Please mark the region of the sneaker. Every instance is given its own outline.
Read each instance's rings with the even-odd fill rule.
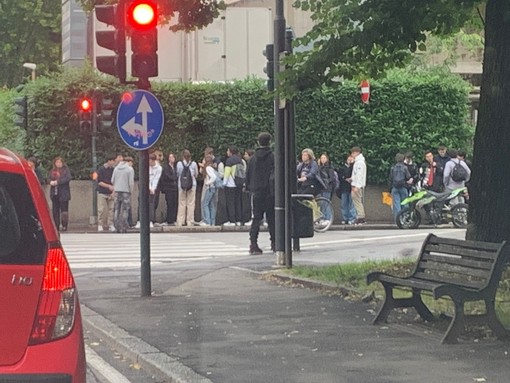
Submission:
[[[327,226],[331,223],[330,222],[329,220],[323,220],[321,224],[323,224],[321,225],[325,227]]]
[[[198,226],[210,226],[210,225],[202,221],[198,223]]]
[[[263,254],[263,251],[259,248],[258,244],[251,244],[249,250],[249,254],[252,255],[258,255]]]
[[[344,225],[348,224],[348,221],[343,220],[342,219],[341,224]]]
[[[229,227],[235,226],[236,224],[232,222],[226,222],[222,225],[224,226]]]
[[[136,229],[140,229],[140,221],[138,221],[135,226]]]
[[[262,225],[264,228],[268,228],[268,223],[264,221]]]
[[[361,225],[366,223],[365,219],[363,218],[360,218],[356,219],[354,224],[357,225]]]
[[[241,222],[236,222],[235,225],[237,226],[241,226],[242,225]]]
[[[198,221],[200,222],[192,222],[192,225],[197,226],[202,226],[202,223],[205,223],[202,221]]]
[[[100,224],[97,229],[98,232],[103,232],[103,228]]]
[[[253,222],[252,218],[250,221],[244,223],[244,226],[251,226]]]
[[[115,232],[116,231],[116,227],[115,229],[114,225],[110,225],[109,227],[109,231],[111,232]]]
[[[151,221],[149,227],[152,228],[154,227],[154,225]]]

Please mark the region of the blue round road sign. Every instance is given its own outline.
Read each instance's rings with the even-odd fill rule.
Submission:
[[[143,90],[137,90],[124,94],[117,113],[117,127],[122,140],[131,148],[137,150],[144,150],[149,148],[155,144],[162,134],[164,123],[164,116],[161,104],[157,98],[150,92]]]

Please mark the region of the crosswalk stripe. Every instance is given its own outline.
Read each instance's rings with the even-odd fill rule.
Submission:
[[[115,234],[107,235],[100,233],[90,233],[88,234],[74,234],[62,236],[61,240],[71,267],[80,268],[107,268],[124,267],[128,268],[140,266],[140,235],[135,233],[120,235]],[[150,242],[150,256],[152,265],[166,263],[177,263],[207,260],[231,257],[248,256],[247,249],[212,239],[201,239],[191,236],[173,234],[169,236],[161,235],[152,235]]]

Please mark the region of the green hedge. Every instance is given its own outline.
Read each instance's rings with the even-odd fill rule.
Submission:
[[[396,153],[410,148],[421,157],[423,150],[436,147],[440,142],[452,147],[466,148],[469,152],[473,131],[468,122],[468,86],[459,78],[443,72],[410,73],[395,71],[383,80],[372,81],[370,104],[361,104],[358,84],[349,81],[337,88],[316,90],[301,94],[296,101],[296,136],[297,152],[306,147],[312,148],[316,153],[327,152],[335,163],[339,163],[349,148],[355,145],[363,148],[369,166],[369,182],[385,182],[386,175]],[[199,159],[205,146],[213,146],[217,153],[223,154],[228,145],[234,144],[243,149],[255,147],[257,134],[261,131],[273,131],[273,95],[266,93],[264,81],[247,80],[240,82],[221,84],[202,84],[154,83],[152,91],[161,101],[165,114],[164,132],[157,146],[165,152],[171,150],[178,153],[185,148],[190,149],[195,159]],[[83,70],[70,70],[52,77],[39,79],[27,85],[24,91],[30,98],[30,128],[26,135],[24,153],[37,155],[48,169],[51,165],[51,159],[57,155],[63,155],[76,178],[88,178],[92,164],[90,132],[80,132],[77,112],[79,99],[86,94],[91,94],[96,88],[118,100],[127,88],[94,73],[89,67]],[[97,150],[100,164],[108,151],[136,154],[128,149],[120,139],[117,129],[99,131]],[[0,120],[12,120],[12,111],[1,110]],[[5,128],[0,134],[0,145],[9,146],[9,142],[4,135]]]

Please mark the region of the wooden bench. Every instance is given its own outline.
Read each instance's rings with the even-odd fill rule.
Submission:
[[[433,315],[424,303],[421,296],[421,291],[430,291],[434,299],[448,297],[454,302],[454,315],[443,338],[441,343],[457,343],[459,334],[464,331],[466,324],[488,324],[495,336],[501,339],[509,337],[509,333],[497,318],[495,310],[495,296],[505,264],[509,259],[510,243],[504,242],[500,244],[442,238],[429,234],[422,246],[418,260],[411,275],[404,277],[393,276],[382,272],[373,272],[367,275],[367,284],[377,281],[381,282],[385,291],[385,301],[374,319],[373,324],[385,322],[389,314],[394,308],[405,307],[414,307],[420,316],[425,320],[430,321],[434,319]],[[484,301],[486,312],[478,315],[467,315],[464,311],[464,304],[469,301]],[[393,289],[399,287],[404,287],[411,290],[413,296],[405,298],[394,298]]]

